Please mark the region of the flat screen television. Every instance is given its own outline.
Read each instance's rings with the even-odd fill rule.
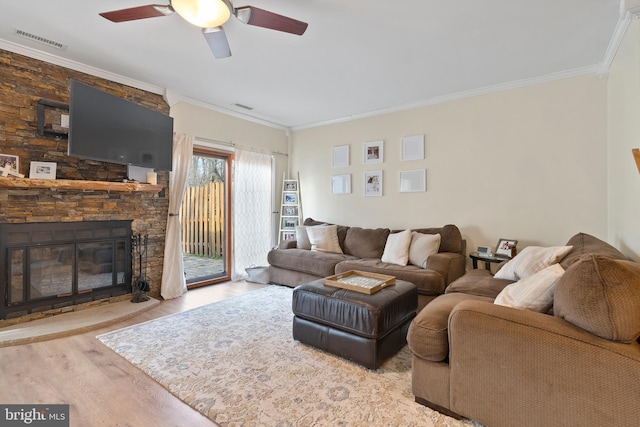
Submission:
[[[68,155],[100,161],[151,168],[158,170],[172,170],[173,121],[171,117],[71,79],[69,118]]]

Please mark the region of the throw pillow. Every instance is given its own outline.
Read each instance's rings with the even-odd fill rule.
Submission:
[[[562,246],[548,247],[528,246],[521,251],[518,255],[506,263],[495,275],[496,278],[518,281],[518,280],[529,277],[541,270],[554,264],[559,262],[572,248],[572,246]]]
[[[607,340],[630,343],[638,339],[640,335],[640,264],[632,261],[614,259],[597,254],[586,254],[568,268],[555,289],[553,306],[555,315],[595,335]]]
[[[433,254],[438,253],[441,240],[441,235],[437,233],[435,234],[426,234],[413,231],[411,234],[411,241],[409,251],[409,263],[425,269],[427,264],[427,258]]]
[[[507,286],[499,293],[494,302],[496,304],[521,309],[545,313],[553,306],[553,293],[556,285],[565,271],[560,265],[556,263],[542,270],[527,278],[518,281]]]
[[[411,242],[411,230],[408,229],[401,232],[389,234],[381,260],[388,263],[406,266],[409,259],[409,249]]]
[[[332,225],[328,226],[315,226],[307,228],[307,232],[311,246],[311,250],[316,251],[335,253],[343,254],[342,250],[339,244],[336,225]]]
[[[311,243],[309,239],[306,226],[298,226],[294,229],[296,229],[296,244],[297,248],[302,249],[311,250]]]

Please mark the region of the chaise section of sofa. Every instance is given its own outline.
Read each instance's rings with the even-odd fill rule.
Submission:
[[[402,265],[381,261],[389,235],[402,231],[383,228],[372,229],[337,225],[336,230],[341,253],[336,253],[298,248],[298,241],[284,241],[276,248],[270,251],[268,255],[270,274],[270,282],[293,287],[311,281],[352,270],[356,270],[390,275],[412,283],[418,288],[420,303],[419,307],[423,306],[430,300],[444,292],[448,284],[464,274],[465,270],[465,243],[458,228],[454,224],[435,228],[424,228],[411,230],[420,233],[433,235],[440,234],[440,242],[438,252],[427,257],[425,267],[410,264]],[[309,219],[305,219],[304,226],[309,227],[328,225],[324,222]]]
[[[640,264],[630,261],[615,248],[589,234],[579,233],[566,242],[572,248],[558,263],[567,269],[555,284],[552,309],[547,312],[536,312],[495,304],[494,300],[513,280],[497,279],[485,270],[472,270],[449,286],[445,294],[434,299],[413,319],[407,338],[413,356],[412,371],[412,389],[417,401],[445,413],[473,419],[488,426],[593,425],[636,425],[640,417],[640,408],[637,404],[640,388]]]

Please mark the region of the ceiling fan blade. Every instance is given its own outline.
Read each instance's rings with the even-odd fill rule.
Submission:
[[[111,21],[116,23],[142,19],[169,15],[173,12],[173,8],[169,5],[157,5],[148,5],[130,8],[107,12],[99,13],[99,15]]]
[[[211,50],[215,57],[219,59],[229,57],[231,56],[230,48],[228,42],[224,29],[220,25],[219,27],[205,28],[202,30]]]
[[[289,33],[297,35],[303,35],[309,25],[304,22],[290,18],[265,10],[250,6],[244,6],[234,10],[234,15],[242,22],[246,24],[265,28]]]

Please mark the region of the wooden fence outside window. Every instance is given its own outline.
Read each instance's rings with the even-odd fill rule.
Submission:
[[[212,182],[206,185],[186,188],[180,213],[182,232],[182,248],[184,253],[214,258],[223,257],[224,241],[225,207],[224,183]]]

